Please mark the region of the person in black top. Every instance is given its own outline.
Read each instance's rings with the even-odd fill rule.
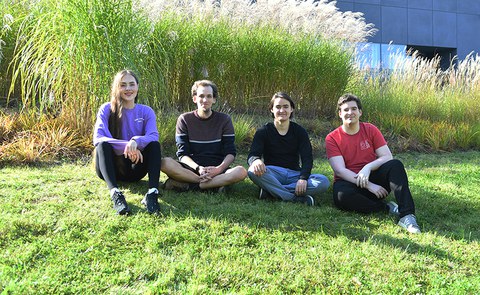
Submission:
[[[210,80],[201,80],[195,82],[192,88],[192,98],[197,107],[195,111],[184,113],[179,116],[176,127],[176,140],[178,161],[171,158],[163,158],[161,166],[162,170],[169,178],[165,183],[164,188],[170,190],[185,191],[191,189],[195,190],[204,189],[223,191],[224,187],[243,180],[247,175],[246,169],[241,166],[230,167],[234,161],[236,155],[234,127],[230,115],[211,110],[216,101],[218,94],[217,86]]]
[[[315,205],[313,195],[326,191],[330,183],[326,176],[319,174],[311,174],[313,164],[312,149],[309,137],[304,128],[291,120],[295,106],[293,101],[289,95],[283,92],[276,92],[270,101],[269,108],[274,119],[273,123],[267,123],[256,131],[248,157],[248,176],[254,183],[260,187],[260,199],[274,197],[285,201],[300,202],[311,206]]]

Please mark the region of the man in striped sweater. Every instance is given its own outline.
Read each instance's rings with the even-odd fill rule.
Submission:
[[[217,189],[221,192],[224,187],[243,180],[247,175],[246,169],[241,166],[230,167],[234,161],[236,155],[234,127],[229,115],[211,110],[218,96],[217,86],[211,81],[205,80],[195,81],[191,91],[193,101],[197,106],[197,110],[181,114],[177,120],[176,129],[177,161],[171,158],[163,158],[161,166],[162,170],[169,178],[165,183],[164,189],[181,191],[192,190],[206,190]]]

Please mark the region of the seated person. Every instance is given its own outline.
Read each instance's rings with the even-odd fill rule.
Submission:
[[[165,183],[165,189],[170,190],[185,191],[190,189],[197,190],[217,189],[221,192],[224,187],[243,180],[247,175],[246,169],[242,166],[230,167],[234,160],[236,155],[234,127],[231,118],[226,114],[211,110],[218,96],[217,86],[212,82],[207,80],[195,81],[191,91],[193,101],[197,106],[197,110],[180,115],[177,121],[176,129],[177,161],[171,158],[162,159],[161,169],[169,178]]]
[[[146,208],[149,213],[158,213],[160,209],[158,202],[158,189],[160,173],[161,153],[158,131],[156,125],[156,117],[154,111],[148,106],[136,103],[138,96],[138,78],[131,70],[123,70],[114,77],[111,90],[111,101],[104,104],[99,109],[94,129],[93,143],[95,147],[95,156],[96,172],[99,177],[105,181],[109,189],[114,208],[118,214],[123,215],[130,213],[131,211],[122,192],[118,188],[117,180],[136,182],[140,180],[148,173],[148,180],[149,190],[141,202]]]
[[[347,94],[339,98],[337,105],[338,114],[343,124],[327,135],[326,140],[326,151],[329,162],[334,172],[333,200],[336,206],[344,210],[366,213],[386,211],[399,217],[399,225],[411,233],[420,233],[420,229],[416,221],[414,203],[409,188],[407,175],[402,162],[393,158],[390,150],[382,134],[377,127],[369,123],[359,122],[362,114],[362,105],[360,99],[353,95]],[[384,200],[391,190],[393,192],[398,205],[394,202],[386,203]]]
[[[293,101],[289,95],[283,92],[279,92],[274,94],[269,104],[269,109],[274,120],[259,128],[255,133],[248,157],[248,176],[254,183],[260,187],[260,199],[272,197],[285,201],[298,202],[311,206],[315,204],[313,195],[326,191],[329,186],[328,178],[320,174],[311,174],[313,163],[312,149],[309,137],[305,129],[291,120],[295,106]]]

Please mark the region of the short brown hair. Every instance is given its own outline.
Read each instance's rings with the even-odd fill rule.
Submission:
[[[192,97],[197,95],[197,90],[199,86],[205,87],[209,86],[212,88],[213,96],[214,98],[218,98],[218,89],[216,85],[216,84],[209,80],[197,80],[199,81],[195,81],[191,89],[191,93]]]
[[[359,98],[352,94],[348,93],[343,95],[338,99],[337,106],[337,111],[340,111],[341,104],[342,105],[350,101],[355,101],[357,104],[359,110],[362,110],[362,104]]]

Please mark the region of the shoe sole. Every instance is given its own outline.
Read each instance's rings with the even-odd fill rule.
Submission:
[[[315,206],[315,202],[313,198],[314,197],[308,196],[306,197],[311,201],[307,201],[305,204],[308,206]]]
[[[408,228],[405,224],[399,222],[398,225],[402,228],[409,232],[410,233],[414,234],[418,234],[421,233],[421,230],[417,228],[413,227]]]
[[[126,208],[120,211],[117,211],[117,214],[120,215],[127,215],[131,213],[131,210],[128,208]]]

